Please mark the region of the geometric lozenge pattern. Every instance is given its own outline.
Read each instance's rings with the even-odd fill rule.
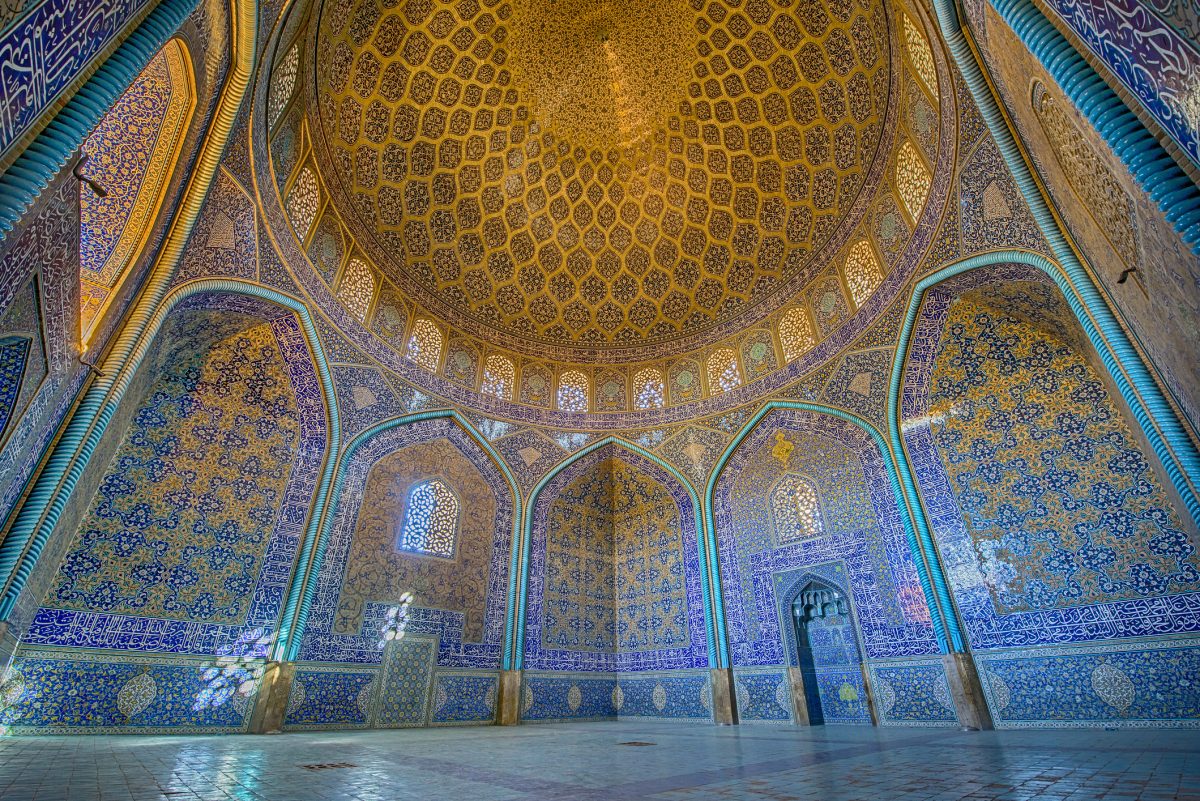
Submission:
[[[234,625],[244,622],[300,439],[299,417],[287,369],[270,325],[262,324],[170,361],[149,390],[107,472],[44,605],[52,607]]]
[[[1005,304],[1002,289],[993,288],[962,297],[949,311],[932,376],[931,432],[975,546],[977,560],[1000,613],[1058,608],[1200,589],[1200,558],[1146,458],[1096,375],[1080,351],[1051,331],[1004,312],[1042,298],[1052,319],[1059,305],[1051,289],[1039,284],[1017,285],[1008,291],[1024,296]]]

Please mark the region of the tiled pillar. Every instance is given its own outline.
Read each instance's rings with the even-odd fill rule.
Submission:
[[[968,653],[950,653],[942,656],[951,696],[954,703],[958,720],[961,726],[969,729],[990,730],[994,727],[973,657]]]
[[[520,721],[523,673],[521,670],[506,670],[500,672],[496,708],[496,725],[517,725]]]
[[[879,726],[880,722],[876,708],[875,699],[867,664],[863,661],[860,665],[865,696],[864,700],[869,712],[871,722],[873,726]]]
[[[712,694],[712,705],[713,721],[718,725],[731,725],[737,722],[734,700],[734,677],[731,669],[710,669],[710,679]]]
[[[810,726],[811,724],[806,697],[805,684],[802,669],[798,667],[788,667],[788,674],[793,712],[794,724],[801,726]]]
[[[3,681],[8,671],[17,646],[16,638],[9,639],[9,624],[5,621],[0,623],[0,681]]]
[[[294,662],[272,662],[267,665],[261,680],[250,722],[249,732],[255,734],[276,733],[282,731],[296,666]]]

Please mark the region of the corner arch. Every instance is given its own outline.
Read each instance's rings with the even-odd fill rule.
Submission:
[[[532,544],[533,516],[541,492],[557,477],[576,463],[608,446],[619,448],[664,470],[686,490],[693,506],[694,520],[697,533],[701,591],[704,607],[705,633],[709,667],[717,667],[719,661],[717,627],[720,606],[719,595],[712,585],[716,565],[714,552],[707,547],[701,523],[704,516],[700,498],[692,484],[676,469],[660,457],[635,444],[614,436],[608,436],[596,441],[562,461],[537,483],[529,495],[522,520],[519,553],[519,585],[515,587],[517,604],[514,629],[512,669],[519,669],[523,666],[526,612],[529,577],[529,555]]]
[[[895,454],[880,431],[865,420],[837,408],[800,401],[773,401],[764,405],[741,429],[718,459],[705,489],[705,535],[707,549],[716,553],[716,526],[713,514],[716,487],[725,467],[740,445],[773,411],[791,409],[832,416],[859,428],[868,434],[880,453],[888,478],[930,614],[933,630],[940,650],[944,652],[963,651],[965,645],[950,598],[948,586],[930,537],[927,544],[921,530],[929,531],[914,490],[910,493],[901,481]],[[724,605],[719,608],[719,654],[722,660],[718,667],[727,668],[731,666],[729,644],[724,635]],[[719,574],[715,578],[717,597],[722,597]]]
[[[297,318],[305,344],[313,358],[328,424],[322,470],[316,487],[314,509],[299,549],[298,564],[306,563],[312,548],[317,514],[327,497],[334,461],[331,457],[340,447],[339,412],[327,359],[308,309],[300,300],[258,284],[228,279],[211,279],[186,282],[173,290],[147,322],[141,337],[115,373],[100,373],[64,427],[63,432],[0,545],[0,577],[5,585],[0,601],[0,620],[8,621],[71,496],[115,414],[168,317],[187,301],[208,296],[230,295],[275,306]],[[297,602],[294,583],[281,617],[279,641],[286,640],[287,623]]]
[[[1020,250],[1005,250],[976,255],[953,263],[923,278],[914,287],[899,338],[889,387],[887,413],[889,441],[895,453],[905,454],[901,432],[902,404],[910,350],[926,293],[949,279],[982,268],[1016,264],[1034,268],[1046,274],[1055,284],[1094,348],[1182,500],[1193,523],[1200,526],[1200,503],[1194,477],[1200,476],[1200,451],[1133,345],[1093,287],[1089,292],[1078,292],[1064,268],[1041,254]],[[906,491],[916,498],[915,482],[905,459],[899,459],[900,475]],[[923,516],[918,517],[922,541],[932,551],[932,540]]]

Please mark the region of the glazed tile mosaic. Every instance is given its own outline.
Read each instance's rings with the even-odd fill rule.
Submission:
[[[533,504],[524,663],[531,670],[627,671],[705,667],[708,663],[698,552],[695,503],[684,485],[667,471],[637,453],[608,444],[572,462],[541,490]]]
[[[311,662],[380,664],[380,634],[387,611],[407,592],[415,596],[406,622],[408,632],[438,636],[438,666],[498,669],[505,622],[506,593],[513,528],[513,493],[502,472],[463,428],[447,417],[390,428],[369,439],[355,454],[347,468],[345,484],[321,567],[318,586],[300,652],[300,659]],[[403,553],[396,545],[408,491],[420,481],[435,477],[449,484],[462,504],[453,559]]]
[[[627,0],[468,0],[97,3],[13,0],[0,7],[0,281],[0,737],[0,796],[72,800],[118,794],[144,778],[136,796],[355,798],[1004,798],[1199,798],[1190,732],[1133,742],[1120,730],[1197,727],[1200,678],[1200,509],[1189,375],[1200,286],[1190,254],[1196,229],[1194,83],[1194,22],[1178,3],[963,0],[960,19],[911,0]],[[1074,83],[1057,82],[1031,31],[1007,28],[1013,4],[1053,18]],[[1087,98],[1097,98],[1142,156],[1109,146]],[[282,738],[196,739],[191,751],[170,736],[280,731]],[[29,735],[97,734],[73,746]],[[100,738],[145,734],[144,751]],[[961,21],[980,47],[956,47]]]

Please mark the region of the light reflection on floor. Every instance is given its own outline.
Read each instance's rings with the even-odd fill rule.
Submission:
[[[1200,731],[1070,730],[975,733],[927,729],[818,728],[644,724],[621,722],[274,735],[270,736],[164,737],[152,736],[38,737],[0,739],[0,797],[5,801],[148,799],[291,801],[354,799],[361,801],[505,801],[512,798],[544,801],[690,801],[694,799],[939,801],[1000,799],[1200,801]],[[641,748],[620,744],[631,741],[654,743]]]

